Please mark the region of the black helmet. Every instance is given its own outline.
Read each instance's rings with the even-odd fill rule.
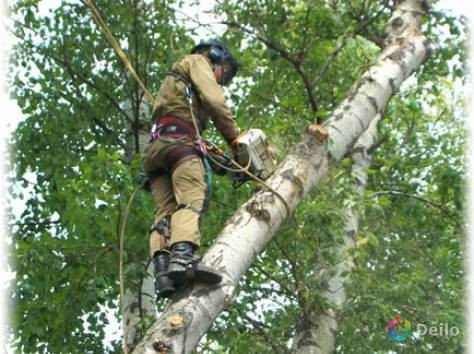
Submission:
[[[223,86],[229,83],[235,75],[240,65],[234,57],[231,52],[228,46],[222,42],[214,39],[209,39],[211,40],[202,41],[191,50],[191,55],[199,52],[203,49],[209,48],[208,56],[212,63],[216,65],[220,65],[225,63],[229,64],[230,68],[223,79]]]

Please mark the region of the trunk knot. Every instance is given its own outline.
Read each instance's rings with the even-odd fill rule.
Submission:
[[[260,220],[262,220],[266,222],[270,222],[271,217],[270,213],[266,210],[261,202],[255,201],[253,201],[249,204],[248,204],[246,208],[249,213],[253,216]]]
[[[157,341],[153,343],[153,346],[154,350],[160,354],[167,354],[171,353],[171,348],[162,342],[161,341]]]

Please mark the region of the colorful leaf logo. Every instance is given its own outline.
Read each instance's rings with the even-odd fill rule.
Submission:
[[[402,324],[402,316],[398,316],[392,320],[388,322],[388,335],[399,342],[400,342],[406,338],[411,334],[411,325],[409,321],[405,319],[405,325],[403,329]]]

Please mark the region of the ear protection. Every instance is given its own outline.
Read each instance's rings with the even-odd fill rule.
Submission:
[[[229,49],[226,45],[219,41],[211,39],[211,40],[202,41],[196,46],[192,49],[191,54],[193,54],[205,48],[209,48],[208,56],[212,63],[218,65],[224,62],[230,57],[232,56]]]
[[[211,45],[209,51],[208,56],[212,63],[218,65],[224,62],[224,58],[229,56],[224,54],[226,49],[219,45],[213,44],[215,45]]]
[[[211,61],[213,65],[219,65],[224,63],[228,63],[230,67],[226,76],[224,79],[224,85],[230,82],[235,75],[240,65],[237,61],[233,56],[228,46],[223,43],[219,41],[214,39],[210,39],[199,43],[199,44],[192,49],[191,54],[194,54],[201,51],[201,50],[209,47],[208,56]]]

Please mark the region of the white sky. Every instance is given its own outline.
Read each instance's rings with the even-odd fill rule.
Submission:
[[[2,114],[0,120],[0,157],[5,156],[6,148],[10,133],[16,126],[22,117],[21,113],[16,104],[7,97],[5,86],[5,82],[2,82],[0,89],[0,107]],[[4,1],[0,1],[0,5],[3,9],[0,13],[2,26],[0,29],[0,78],[6,78],[5,64],[7,52],[12,43],[13,39],[4,28],[5,17],[4,6]],[[468,335],[474,328],[474,306],[472,303],[474,299],[474,286],[471,282],[474,277],[474,261],[468,264],[468,289],[470,301],[468,320],[471,331],[466,330],[466,335],[469,339],[469,353],[474,353],[474,336]],[[474,3],[469,0],[443,0],[438,4],[438,8],[451,9],[454,14],[463,14],[470,17],[472,23],[474,18],[473,14]],[[0,293],[0,333],[4,333],[5,323],[5,319],[9,317],[6,312],[9,307],[7,297]],[[0,292],[3,290],[4,279],[9,275],[6,272],[7,267],[5,261],[6,250],[0,247]],[[471,140],[469,155],[470,166],[469,176],[474,176],[473,159],[474,152],[472,147],[474,140],[474,125],[471,118],[469,128],[469,133]],[[474,225],[474,191],[473,182],[469,185],[470,197],[470,217],[471,225]],[[4,178],[5,174],[4,166],[0,164],[0,197],[5,198],[6,194],[6,190]],[[60,3],[60,0],[41,1],[40,12],[46,13],[47,9]],[[4,210],[0,207],[0,235],[4,241],[7,234],[4,226]],[[474,259],[474,242],[468,242],[468,258]],[[471,229],[469,240],[474,239],[474,233]],[[5,205],[3,199],[0,203],[0,205]],[[0,343],[5,339],[1,336]],[[202,2],[208,5],[210,1]],[[470,48],[474,47],[472,42]],[[472,52],[470,61],[472,62]],[[473,103],[471,98],[471,108]],[[2,344],[0,348],[4,348]]]

